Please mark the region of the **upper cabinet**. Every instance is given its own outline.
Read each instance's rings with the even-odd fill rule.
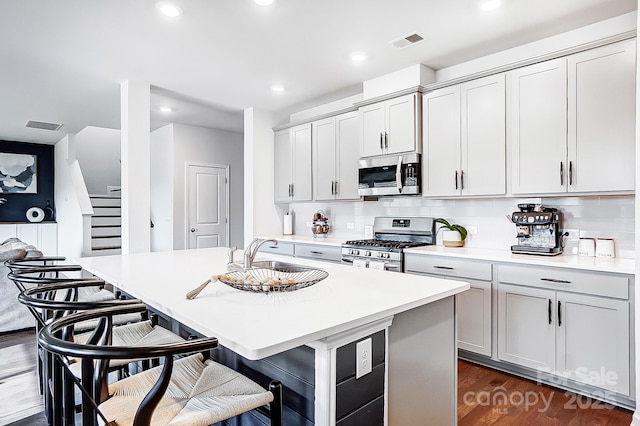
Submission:
[[[508,73],[510,109],[509,123],[512,152],[512,194],[633,191],[634,187],[635,151],[635,40],[605,46],[558,59],[518,69]]]
[[[311,122],[280,131],[275,133],[275,202],[310,201],[312,197],[311,182]]]
[[[358,199],[358,161],[359,157],[358,142],[358,115],[355,111],[312,122],[313,174],[313,200]]]
[[[409,152],[421,152],[421,146],[419,113],[420,115],[419,95],[415,93],[373,104],[364,106],[359,109],[360,125],[360,156],[362,157]]]
[[[424,197],[439,196],[456,196],[503,195],[506,191],[505,102],[505,74],[499,74],[436,90],[424,96],[423,106],[424,144],[423,167],[423,193]]]

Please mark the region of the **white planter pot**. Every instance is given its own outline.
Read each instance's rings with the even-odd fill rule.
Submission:
[[[460,234],[458,231],[450,230],[443,230],[443,242],[444,246],[449,247],[461,247],[465,244]]]

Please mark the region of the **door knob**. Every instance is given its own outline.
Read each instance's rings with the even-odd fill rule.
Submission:
[[[191,228],[190,230],[191,232],[195,232],[195,228]]]

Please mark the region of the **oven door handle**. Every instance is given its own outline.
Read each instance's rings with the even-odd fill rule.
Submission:
[[[387,263],[385,265],[385,270],[393,271],[402,272],[401,266],[399,265]]]
[[[342,262],[349,263],[353,264],[353,259],[342,257]]]
[[[403,185],[402,184],[402,156],[398,156],[398,161],[396,171],[396,185],[399,192],[400,192],[401,194]]]

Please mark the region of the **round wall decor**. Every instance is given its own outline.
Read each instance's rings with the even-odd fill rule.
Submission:
[[[26,215],[27,221],[36,223],[38,222],[42,222],[45,216],[44,212],[41,208],[37,207],[32,207],[27,210]]]

